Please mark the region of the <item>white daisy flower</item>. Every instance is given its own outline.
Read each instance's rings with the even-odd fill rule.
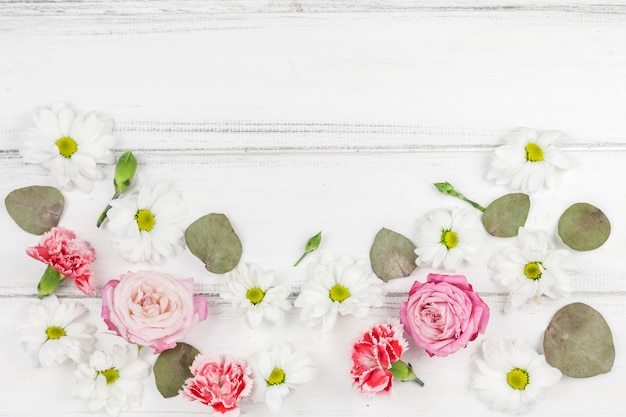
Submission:
[[[476,252],[475,246],[481,236],[481,229],[476,211],[468,208],[462,209],[455,207],[451,209],[439,208],[429,213],[418,221],[415,252],[418,256],[415,263],[419,266],[431,266],[436,269],[441,266],[447,270],[456,270],[460,265],[471,261],[472,257]]]
[[[512,189],[530,193],[536,192],[544,187],[551,188],[555,186],[557,170],[567,170],[570,166],[570,160],[558,146],[566,137],[564,133],[559,131],[548,131],[540,132],[527,128],[516,128],[505,137],[505,144],[497,148],[487,175],[487,179],[495,179],[496,184],[509,185]]]
[[[246,310],[246,316],[249,327],[256,328],[264,318],[276,324],[283,320],[285,311],[291,309],[291,304],[287,299],[290,293],[290,287],[278,285],[273,287],[274,272],[261,269],[258,265],[241,263],[236,268],[228,274],[227,283],[228,288],[220,294],[222,298],[232,303],[234,307]]]
[[[302,352],[292,352],[291,347],[285,343],[279,343],[272,346],[269,350],[260,353],[255,364],[255,399],[264,401],[272,413],[279,413],[282,403],[282,398],[289,394],[291,390],[295,389],[295,386],[308,382],[313,379],[316,371],[316,367],[308,355]]]
[[[70,302],[60,302],[56,296],[52,295],[47,297],[40,301],[29,306],[28,311],[28,324],[18,326],[19,338],[24,349],[32,355],[36,366],[50,367],[62,364],[69,359],[77,363],[85,360],[94,349],[95,339],[94,335],[96,328],[80,321],[89,312],[82,304]]]
[[[569,251],[562,249],[556,250],[551,248],[546,233],[542,231],[530,231],[524,228],[520,228],[517,237],[518,245],[504,248],[501,252],[494,255],[489,263],[490,268],[494,270],[493,280],[510,290],[510,295],[505,307],[505,312],[510,312],[518,308],[529,300],[544,295],[554,299],[567,296],[571,293],[568,271],[563,268],[566,264]]]
[[[345,315],[352,315],[358,318],[365,318],[369,313],[369,307],[382,305],[382,281],[375,277],[371,270],[369,262],[365,260],[355,260],[350,257],[345,256],[337,260],[328,255],[321,258],[319,262],[311,264],[309,270],[310,279],[294,302],[295,307],[301,308],[300,318],[312,327],[320,327],[322,331],[328,331],[334,326],[338,314]]]
[[[559,370],[548,365],[544,355],[540,355],[528,346],[520,341],[513,342],[503,339],[495,340],[485,340],[482,344],[483,358],[476,361],[477,368],[472,381],[472,388],[476,389],[480,398],[485,401],[490,403],[495,410],[503,410],[515,414],[525,412],[530,404],[543,399],[546,395],[544,389],[554,385],[560,380],[562,374]]]
[[[106,411],[110,416],[116,416],[123,410],[127,410],[132,406],[139,405],[143,396],[144,380],[150,373],[150,363],[139,357],[139,348],[135,345],[114,345],[110,354],[102,351],[96,351],[90,356],[89,361],[79,364],[74,371],[78,381],[79,387],[75,394],[76,397],[86,402],[90,412]]]
[[[166,258],[175,254],[183,248],[184,222],[187,216],[186,205],[178,193],[170,190],[168,184],[162,182],[155,185],[142,185],[137,192],[126,193],[120,198],[110,202],[111,208],[107,215],[109,221],[107,226],[113,233],[113,241],[118,244],[119,252],[124,259],[131,262],[149,261],[155,263],[161,262]]]
[[[35,110],[33,114],[34,127],[29,128],[23,133],[24,141],[20,152],[27,163],[39,163],[46,169],[50,171],[55,181],[62,187],[74,185],[85,191],[91,191],[93,187],[93,181],[102,179],[103,175],[97,167],[97,163],[112,164],[116,159],[110,150],[113,146],[115,141],[112,135],[112,121],[92,112],[86,114],[76,115],[66,104],[59,103],[50,108],[41,107]]]

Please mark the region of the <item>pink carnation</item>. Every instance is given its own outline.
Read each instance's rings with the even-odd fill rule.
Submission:
[[[37,246],[28,248],[26,252],[31,257],[49,265],[61,274],[63,277],[73,279],[78,289],[85,294],[89,296],[93,295],[95,291],[91,280],[92,276],[90,265],[95,259],[95,250],[88,242],[78,239],[73,231],[60,227],[55,227],[44,234],[40,242]]]
[[[193,376],[185,381],[181,391],[184,396],[192,401],[198,401],[213,408],[215,413],[235,417],[239,415],[238,401],[246,397],[251,393],[252,385],[251,372],[245,361],[239,361],[222,355],[218,357],[207,355],[197,355],[190,369]]]
[[[415,282],[409,293],[408,300],[400,305],[400,320],[417,345],[423,347],[430,356],[446,356],[455,352],[477,337],[479,333],[485,333],[490,314],[488,305],[475,293],[465,277],[461,275],[451,275],[429,274],[426,283]]]
[[[175,347],[177,342],[183,339],[193,326],[207,317],[207,307],[205,297],[193,297],[193,279],[178,280],[169,275],[153,271],[139,271],[122,275],[119,280],[111,280],[104,285],[102,295],[102,316],[109,329],[114,331],[128,342],[151,346],[157,353]]]
[[[402,329],[400,323],[396,321],[389,323],[376,325],[362,336],[353,346],[352,357],[353,366],[351,372],[355,388],[364,393],[374,394],[391,390],[393,376],[390,370],[392,363],[398,361],[408,345],[402,336]]]

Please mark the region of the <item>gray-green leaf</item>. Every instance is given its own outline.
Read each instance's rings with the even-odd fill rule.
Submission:
[[[159,354],[153,368],[156,385],[158,390],[164,398],[168,398],[176,396],[183,385],[185,380],[193,376],[190,370],[190,367],[196,357],[200,352],[194,347],[185,343],[177,343],[176,347],[172,349],[166,350]]]
[[[191,252],[202,261],[210,272],[217,274],[223,274],[229,272],[237,266],[242,254],[242,245],[239,238],[233,229],[227,217],[223,214],[211,213],[200,218],[191,224],[185,231],[185,241]]]
[[[402,235],[387,229],[383,228],[377,233],[370,251],[370,260],[373,271],[379,278],[386,282],[392,279],[409,276],[416,267],[416,262],[415,246],[409,239]]]
[[[570,377],[583,378],[609,372],[612,368],[615,357],[615,349],[611,331],[606,321],[598,311],[583,303],[574,303],[561,308],[552,319],[544,334],[543,346],[547,362],[551,365]]]
[[[19,227],[29,233],[40,235],[57,226],[64,209],[64,197],[58,189],[48,186],[31,186],[17,189],[8,194],[4,201],[9,214]]]
[[[609,220],[601,210],[591,204],[585,203],[576,203],[569,207],[562,215],[559,220],[558,227],[558,233],[564,243],[572,249],[580,251],[584,251],[596,249],[606,242],[610,234],[611,228]]]
[[[516,236],[520,227],[524,226],[530,209],[530,201],[529,196],[523,193],[507,194],[495,200],[487,206],[482,217],[482,222],[487,232],[493,236],[502,237],[509,237]]]

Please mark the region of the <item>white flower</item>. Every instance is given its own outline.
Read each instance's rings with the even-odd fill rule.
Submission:
[[[456,270],[462,263],[470,262],[476,251],[474,246],[481,237],[481,227],[478,223],[478,217],[476,211],[468,208],[462,209],[455,207],[451,209],[440,208],[430,212],[418,221],[415,252],[418,256],[415,263],[419,266],[431,266],[436,269],[442,266],[447,270]]]
[[[370,306],[382,306],[382,282],[374,276],[368,262],[364,260],[355,260],[345,256],[338,260],[330,256],[325,256],[317,263],[311,264],[309,270],[310,279],[294,302],[295,307],[301,308],[300,318],[312,327],[320,326],[322,331],[328,331],[334,326],[338,314],[345,315],[353,315],[358,318],[363,318],[368,315]]]
[[[548,365],[544,357],[520,341],[513,342],[503,339],[495,340],[491,339],[483,342],[482,346],[483,358],[476,361],[477,368],[472,381],[472,388],[477,389],[479,397],[485,401],[491,403],[494,409],[515,413],[525,412],[530,404],[545,398],[544,389],[554,385],[560,380],[562,374],[559,370]]]
[[[57,183],[62,187],[75,185],[85,191],[91,191],[93,187],[93,181],[104,178],[102,174],[98,169],[97,163],[112,163],[116,160],[110,150],[114,143],[114,139],[112,135],[112,121],[101,117],[92,112],[86,114],[76,115],[66,104],[59,103],[50,108],[41,107],[35,110],[33,114],[34,126],[27,129],[24,133],[24,141],[20,152],[27,163],[40,163],[45,169],[49,170]]]
[[[79,399],[86,401],[91,412],[105,411],[112,416],[118,415],[121,411],[140,404],[143,395],[144,383],[144,378],[150,374],[150,365],[146,360],[139,358],[139,348],[135,345],[114,345],[110,354],[102,351],[96,351],[90,356],[89,361],[79,364],[75,370],[75,374],[78,379],[79,387],[75,395]]]
[[[263,318],[275,323],[282,321],[285,311],[291,309],[291,304],[287,299],[290,293],[290,288],[278,285],[273,287],[274,275],[273,271],[262,270],[259,265],[240,263],[237,268],[228,274],[228,288],[221,293],[221,297],[228,301],[232,301],[233,307],[245,309],[247,313],[246,317],[250,327],[257,327],[261,322]]]
[[[289,394],[290,390],[296,389],[294,386],[308,382],[314,377],[316,370],[315,366],[308,355],[302,352],[292,352],[291,347],[285,343],[279,343],[272,346],[269,350],[260,353],[255,364],[255,396],[256,400],[263,399],[272,413],[278,413],[282,404],[282,398]]]
[[[70,302],[61,302],[53,295],[29,306],[28,311],[28,324],[18,326],[19,338],[24,349],[32,355],[36,365],[47,367],[58,365],[69,359],[77,363],[82,361],[92,352],[95,341],[94,335],[96,328],[80,321],[88,311],[82,304]]]
[[[541,189],[544,185],[548,188],[555,187],[557,170],[567,170],[570,165],[570,160],[558,146],[565,137],[565,133],[558,131],[548,131],[540,132],[527,128],[516,128],[505,137],[506,144],[499,147],[495,150],[495,156],[492,160],[491,167],[487,175],[487,179],[495,179],[497,184],[508,185],[513,189],[532,193]]]
[[[118,244],[120,254],[126,260],[130,262],[148,261],[159,264],[163,259],[175,254],[183,248],[184,223],[187,213],[185,203],[177,192],[171,191],[167,183],[162,182],[155,185],[143,185],[136,191],[124,194],[121,198],[111,201],[111,208],[107,215],[109,220],[108,227],[114,234],[113,241]]]
[[[545,295],[553,299],[569,295],[571,292],[568,274],[564,268],[569,252],[563,249],[557,250],[551,249],[546,233],[542,231],[530,231],[524,228],[520,228],[517,235],[518,246],[511,246],[494,255],[488,265],[495,271],[492,279],[511,291],[505,307],[505,312],[510,312],[518,308],[530,299]]]

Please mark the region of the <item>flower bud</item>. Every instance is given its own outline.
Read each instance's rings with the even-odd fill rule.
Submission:
[[[130,185],[136,171],[137,165],[137,161],[131,151],[125,151],[120,157],[117,162],[115,171],[114,184],[116,193],[120,193],[126,190]]]
[[[43,298],[50,295],[54,294],[61,283],[65,278],[64,276],[52,267],[53,266],[48,265],[42,276],[38,285],[38,290],[39,298]]]

